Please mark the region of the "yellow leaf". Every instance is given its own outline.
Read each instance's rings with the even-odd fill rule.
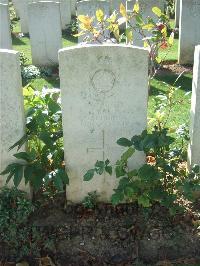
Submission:
[[[156,61],[159,65],[161,62],[162,61],[160,57],[156,57]]]
[[[99,22],[103,22],[104,18],[104,14],[103,10],[99,9],[96,11],[96,17]]]
[[[153,13],[159,17],[161,17],[162,13],[161,9],[160,9],[157,7],[153,7],[152,9]]]
[[[113,33],[116,39],[119,40],[120,36],[119,32],[119,28],[117,24],[116,24],[113,30]]]
[[[151,24],[147,24],[143,26],[142,25],[142,29],[150,31],[148,30],[150,30],[154,28],[154,24],[150,23]]]
[[[174,42],[174,32],[172,32],[168,40],[169,45],[172,46]]]
[[[91,27],[92,21],[93,23],[93,18],[88,17],[90,16],[79,15],[78,18],[78,20],[82,23],[80,27],[83,29],[90,29]]]
[[[120,6],[120,12],[123,17],[127,17],[126,9],[124,5],[121,3]]]
[[[72,35],[75,37],[79,37],[85,34],[85,32],[83,31],[82,31],[77,34]]]
[[[137,1],[134,5],[133,11],[137,13],[139,13],[140,7],[138,2]]]
[[[149,45],[147,41],[144,41],[144,48],[150,47],[149,46]]]
[[[161,32],[164,38],[165,37],[166,39],[167,35],[167,27],[165,25],[164,27],[161,31]]]
[[[114,23],[116,20],[117,19],[117,15],[115,11],[112,13],[112,14],[106,21],[110,23]]]
[[[127,42],[128,43],[132,43],[133,39],[133,30],[131,28],[127,28],[125,34],[126,34]]]

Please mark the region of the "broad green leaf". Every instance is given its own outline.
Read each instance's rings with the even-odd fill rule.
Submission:
[[[14,176],[13,179],[15,187],[18,187],[23,177],[23,165],[19,165],[15,168],[14,172]]]
[[[95,169],[91,169],[89,170],[88,170],[86,174],[85,174],[83,178],[85,182],[86,181],[89,181],[93,178],[95,173]]]
[[[105,169],[106,172],[110,175],[112,175],[112,166],[106,166]]]
[[[152,178],[152,181],[158,179],[160,176],[154,166],[153,166],[146,164],[142,166],[138,171],[138,175],[141,179],[146,180],[151,180]]]
[[[127,186],[124,191],[125,195],[130,198],[135,194],[135,190],[130,186]]]
[[[49,111],[50,111],[54,114],[57,112],[61,110],[61,108],[59,104],[57,102],[50,98],[48,104]]]
[[[24,160],[28,162],[33,161],[31,160],[35,160],[34,159],[33,155],[26,152],[21,152],[17,153],[13,155],[15,158]]]
[[[121,159],[124,163],[125,162],[134,154],[135,150],[133,147],[130,147],[126,152],[122,154]]]
[[[56,174],[53,179],[54,184],[57,190],[59,191],[63,191],[63,182],[61,176],[58,174]]]
[[[193,164],[192,171],[197,174],[200,172],[200,166],[196,164],[194,166]]]
[[[17,163],[13,163],[9,165],[8,165],[5,170],[3,170],[0,174],[1,175],[5,175],[13,171],[19,164]]]
[[[132,142],[126,138],[119,138],[121,139],[117,140],[117,144],[121,146],[128,147],[132,146]]]
[[[144,206],[142,207],[147,208],[151,206],[151,204],[149,198],[145,195],[141,195],[138,199],[138,204]]]
[[[17,147],[17,150],[19,150],[27,140],[28,138],[27,134],[26,136],[25,134],[22,138],[9,148],[9,151],[16,147]]]
[[[63,169],[58,169],[54,172],[56,172],[56,176],[59,176],[61,179],[64,185],[68,185],[69,183],[69,178],[66,171]]]
[[[116,193],[112,195],[111,200],[111,201],[113,205],[117,205],[121,202],[123,201],[124,197],[123,193],[118,192],[118,194],[116,191]]]
[[[138,175],[138,171],[137,170],[133,170],[127,173],[128,178],[130,178],[134,177]]]
[[[140,26],[144,24],[144,22],[142,16],[138,14],[138,15],[135,16],[136,21]]]
[[[40,137],[38,138],[44,142],[44,143],[50,147],[52,147],[54,143],[51,137],[51,133],[43,131],[43,132],[40,133],[38,137]]]
[[[118,178],[124,176],[126,173],[124,169],[123,170],[123,165],[117,165],[115,169],[117,179]]]

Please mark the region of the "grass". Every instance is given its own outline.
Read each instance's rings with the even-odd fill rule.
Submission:
[[[173,100],[178,103],[174,105],[169,120],[168,126],[171,127],[175,128],[182,124],[189,124],[190,105],[191,93],[187,92],[191,92],[192,84],[192,75],[190,74],[186,74],[182,76],[176,84],[176,87],[180,87],[175,93]],[[157,76],[152,80],[151,85],[148,110],[148,115],[149,117],[153,117],[155,112],[156,101],[156,97],[160,94],[166,94],[169,88],[169,85],[173,85],[176,79],[177,79],[177,75],[173,74],[163,74],[165,75],[161,75]]]
[[[179,104],[175,105],[170,118],[169,125],[171,127],[175,127],[181,124],[189,124],[189,118],[190,102],[191,94],[185,96],[186,92],[191,91],[192,85],[192,74],[184,74],[179,80],[176,85],[181,87],[175,94],[175,100],[179,101]],[[152,80],[149,100],[148,115],[150,117],[154,116],[155,102],[156,96],[162,93],[166,94],[169,85],[173,85],[173,84],[177,77],[178,76],[172,73],[168,73],[166,74],[157,76]],[[31,53],[30,40],[28,36],[18,38],[13,34],[13,45],[14,49],[24,53],[27,58],[27,63],[28,65],[32,63],[31,57]],[[161,51],[159,55],[162,59],[164,58],[165,63],[173,62],[177,62],[178,56],[178,38],[177,35],[173,46],[166,54],[166,50]],[[33,79],[32,84],[36,89],[41,90],[43,86],[54,87],[59,88],[59,78],[38,78],[34,80]],[[69,35],[70,34],[63,33],[63,47],[66,47],[76,45],[77,39]],[[20,29],[19,22],[17,22],[14,28],[14,33],[19,33]],[[172,27],[174,22],[173,20],[170,23]]]

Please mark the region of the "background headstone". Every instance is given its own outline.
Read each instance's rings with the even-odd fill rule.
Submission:
[[[28,21],[28,5],[30,2],[31,4],[33,0],[15,0],[14,3],[15,6],[18,11],[20,19],[21,32],[26,34],[27,33],[29,32]]]
[[[62,34],[61,30],[60,9],[60,3],[52,2],[48,2],[43,1],[35,3],[29,4],[28,8],[29,20],[29,29],[31,45],[32,56],[32,60],[34,65],[39,65],[43,66],[48,65],[54,65],[58,63],[58,51],[62,46]]]
[[[71,0],[71,12],[72,16],[76,16],[76,0]]]
[[[110,11],[110,5],[109,1],[103,0],[84,0],[77,3],[77,16],[82,15],[87,15],[91,17],[96,15],[96,11],[99,9],[102,9],[107,17],[109,17]],[[78,37],[78,43],[83,42],[85,35]],[[78,30],[81,31],[81,29]]]
[[[200,1],[198,0],[180,0],[180,15],[179,36],[179,43],[178,60],[180,64],[193,64],[195,46],[199,44],[200,42],[200,28],[199,30],[200,22]]]
[[[53,2],[60,3],[60,10],[61,22],[61,26],[63,30],[67,28],[71,22],[71,0],[32,0],[32,2]]]
[[[179,26],[180,12],[180,0],[175,0],[175,27],[178,28]]]
[[[152,8],[155,7],[155,6],[159,8],[164,12],[164,10],[165,0],[147,0],[149,1],[144,0],[140,0],[139,3],[140,7],[140,11],[145,21],[146,21],[147,17],[149,16],[154,19],[158,19],[154,13],[152,12]],[[133,33],[133,44],[137,46],[143,47],[144,45],[143,37],[139,33],[137,30],[134,30]],[[128,0],[126,5],[127,12],[129,12],[133,10],[134,5],[136,2],[136,0]],[[147,30],[146,29],[145,33],[147,37],[149,34]],[[131,22],[132,26],[134,26],[135,20]]]
[[[9,7],[7,4],[1,4],[0,2],[0,48],[3,49],[12,49],[12,42],[11,35],[10,24]]]
[[[188,160],[189,166],[194,166],[192,165],[196,164],[200,165],[200,45],[199,45],[195,47],[194,59],[193,80],[192,92],[191,109],[191,116],[190,137],[190,142],[188,152]]]
[[[18,0],[12,0],[13,5],[15,10],[16,15],[19,19],[20,15],[19,16],[20,12],[19,11]]]
[[[131,137],[136,134],[140,134],[147,126],[148,73],[148,51],[142,48],[138,48],[124,45],[92,45],[80,46],[82,45],[72,48],[66,48],[59,51],[60,76],[61,84],[61,96],[63,119],[63,124],[65,155],[66,167],[69,171],[70,180],[70,184],[67,190],[67,200],[74,202],[81,202],[88,192],[95,191],[100,194],[99,200],[105,201],[109,201],[117,182],[116,177],[105,174],[102,176],[95,176],[91,182],[87,182],[83,181],[83,176],[89,169],[93,168],[96,161],[110,159],[114,164],[119,158],[124,150],[115,143],[121,137]],[[145,155],[137,151],[130,163],[131,168],[138,168],[145,162]]]
[[[3,49],[0,49],[0,100],[0,173],[7,167],[7,165],[17,160],[12,156],[17,152],[16,148],[10,151],[9,152],[9,148],[21,138],[25,135],[25,123],[24,108],[21,75],[20,62],[19,57],[19,53],[15,51]],[[0,188],[4,185],[6,180],[6,176],[0,176]],[[22,183],[20,189],[28,190]],[[20,151],[25,151],[25,148],[21,147]]]

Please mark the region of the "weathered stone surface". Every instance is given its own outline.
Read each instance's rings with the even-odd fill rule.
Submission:
[[[120,137],[131,137],[136,134],[140,134],[146,127],[147,119],[148,77],[148,53],[145,49],[122,45],[89,45],[63,49],[59,51],[63,121],[64,138],[66,167],[69,171],[70,181],[70,185],[67,189],[67,200],[74,202],[81,202],[87,193],[96,190],[100,195],[99,200],[109,201],[117,182],[116,177],[105,174],[101,176],[95,176],[91,182],[87,182],[83,181],[83,176],[89,169],[93,168],[96,161],[110,159],[112,164],[119,159],[124,149],[117,145],[116,142]],[[140,166],[144,163],[144,154],[137,151],[133,158],[130,162],[130,166],[134,169]]]
[[[200,42],[200,32],[199,28],[200,22],[200,1],[198,0],[180,0],[180,15],[179,36],[179,50],[178,54],[180,64],[193,64],[195,46],[199,44]]]
[[[71,21],[71,0],[31,0],[34,2],[53,2],[60,3],[60,10],[61,22],[61,26],[63,30],[67,28],[69,25]]]
[[[1,97],[0,104],[0,172],[2,172],[6,167],[9,164],[17,160],[12,156],[17,152],[16,148],[9,151],[9,148],[21,138],[25,133],[25,124],[24,109],[22,89],[21,76],[20,64],[19,59],[19,53],[15,51],[3,49],[0,49],[0,96]],[[0,188],[5,184],[6,176],[0,176]],[[25,186],[22,183],[21,188],[25,190]],[[24,148],[21,148],[21,151],[24,151]]]
[[[29,26],[31,46],[32,54],[32,58],[33,64],[38,65],[53,65],[58,63],[58,51],[62,46],[62,34],[61,30],[60,9],[60,4],[55,2],[48,2],[43,1],[29,4],[28,8],[29,20]]]
[[[70,0],[60,0],[56,2],[60,2],[60,7],[61,21],[62,29],[66,29],[69,25],[71,21],[71,4]]]
[[[147,0],[149,1],[144,0],[140,0],[139,2],[140,6],[140,10],[142,15],[144,19],[147,19],[148,16],[154,19],[158,19],[152,11],[152,8],[156,6],[157,7],[164,11],[164,7],[165,1],[163,0]],[[143,47],[144,45],[143,36],[137,31],[139,30],[134,30],[133,33],[133,44],[137,46]],[[133,10],[134,5],[136,2],[136,0],[128,0],[126,6],[127,12],[129,12]],[[146,36],[148,37],[149,35],[148,30],[144,31]],[[132,26],[134,26],[135,20],[131,22]]]
[[[175,27],[177,27],[178,29],[179,25],[180,13],[180,0],[176,0],[175,3]]]
[[[72,16],[76,16],[76,0],[71,0],[71,14]]]
[[[12,49],[12,41],[11,37],[10,22],[9,12],[9,8],[7,4],[1,4],[0,2],[0,48],[3,49]]]
[[[28,21],[28,4],[33,2],[33,0],[15,0],[14,3],[16,10],[18,10],[19,15],[20,19],[21,32],[23,33],[27,33],[29,32]]]
[[[8,4],[8,0],[0,0],[0,4]]]
[[[82,15],[87,15],[91,17],[95,16],[97,8],[98,9],[102,9],[107,17],[109,16],[110,5],[109,1],[103,0],[95,1],[97,0],[84,0],[77,3],[77,16]],[[79,36],[78,38],[78,42],[80,43],[84,41],[85,35],[83,36]],[[81,29],[78,30],[81,31]],[[95,23],[94,25],[96,26]],[[89,36],[91,37],[90,34]]]
[[[192,94],[191,107],[191,116],[190,137],[190,142],[188,152],[188,158],[189,166],[191,166],[195,164],[199,164],[200,166],[200,45],[198,45],[195,50],[194,59],[193,80]]]

